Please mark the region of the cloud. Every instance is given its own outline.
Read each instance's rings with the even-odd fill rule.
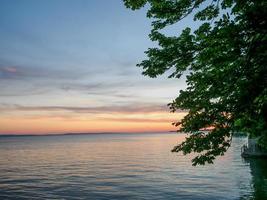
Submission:
[[[180,110],[175,113],[169,113],[169,109],[164,105],[156,104],[152,105],[146,104],[133,104],[118,106],[87,107],[60,106],[26,106],[14,104],[0,104],[0,112],[9,119],[16,117],[23,117],[20,119],[33,120],[39,120],[66,121],[71,123],[74,122],[95,122],[134,123],[156,123],[160,124],[165,123],[169,123],[170,124],[181,119],[188,113],[185,111]]]
[[[9,73],[17,73],[17,69],[14,67],[7,67],[3,68],[3,71],[5,71]]]
[[[5,97],[20,96],[37,95],[41,95],[47,93],[51,94],[54,90],[58,92],[61,90],[66,91],[75,90],[77,91],[96,90],[107,87],[107,85],[103,85],[94,81],[84,84],[79,83],[80,80],[86,80],[91,78],[87,76],[88,72],[84,72],[78,69],[72,68],[58,69],[56,68],[54,69],[42,67],[22,66],[24,65],[16,66],[6,66],[0,65],[0,81],[1,91],[0,96]]]
[[[10,66],[3,66],[1,67],[0,65],[0,78],[3,79],[10,79],[16,77],[19,73],[19,72],[16,67]]]
[[[176,120],[168,118],[155,118],[157,119],[153,118],[154,119],[150,118],[113,118],[109,117],[111,118],[100,118],[101,120],[108,121],[114,121],[125,122],[129,122],[146,123],[171,123]]]
[[[58,87],[62,90],[67,92],[72,91],[86,91],[102,89],[104,87],[103,84],[99,83],[95,83],[81,84],[73,83],[69,83],[67,84],[63,84],[60,86]]]
[[[139,104],[135,103],[137,104],[131,104],[119,106],[112,106],[90,107],[86,107],[64,106],[26,106],[15,104],[0,104],[0,111],[24,111],[28,112],[33,111],[47,111],[49,112],[64,111],[76,113],[92,113],[90,114],[97,113],[118,113],[125,114],[146,113],[168,112],[168,108],[166,105],[156,104]]]
[[[20,93],[12,91],[6,92],[1,92],[0,95],[2,97],[15,97],[26,96],[41,95],[46,94],[50,92],[51,91],[47,89],[31,88],[27,88],[29,89],[21,90],[18,92]]]
[[[36,67],[19,65],[21,66],[6,66],[0,65],[0,76],[1,92],[0,96],[20,96],[35,95],[47,93],[51,93],[53,91],[77,92],[85,94],[96,95],[106,95],[118,97],[129,97],[128,94],[123,94],[120,92],[120,88],[127,88],[134,87],[134,83],[130,81],[121,80],[115,77],[111,81],[109,78],[110,74],[104,74],[96,78],[93,69],[82,70],[78,67],[74,68],[66,67],[63,69],[55,67],[56,68],[47,68],[38,66]]]
[[[137,97],[137,96],[131,89],[135,87],[134,83],[118,81],[117,82],[93,83],[95,82],[89,83],[70,83],[62,84],[59,88],[64,91],[67,92],[79,92],[90,95],[97,96],[113,97],[127,99]]]
[[[128,82],[128,83],[123,82],[119,81],[115,82],[104,82],[106,83],[101,82],[97,81],[99,82],[79,83],[74,83],[76,82],[69,83],[65,83],[60,86],[60,90],[61,89],[65,91],[84,91],[89,92],[96,91],[96,94],[99,94],[99,91],[106,91],[113,88],[126,88],[133,86],[133,84]]]
[[[30,115],[25,115],[24,114],[23,119],[37,120],[35,119],[44,120],[50,119],[55,120],[74,122],[79,122],[88,121],[86,122],[93,121],[101,121],[122,122],[143,123],[171,123],[180,119],[187,113],[181,113],[181,115],[173,115],[171,114],[167,115],[163,115],[166,117],[159,116],[155,117],[148,114],[147,117],[143,115],[136,117],[129,117],[132,115],[127,115],[124,117],[115,116],[109,115],[101,115],[103,114],[98,115],[94,115],[92,119],[92,117],[84,117],[80,115],[80,113],[77,115],[73,115],[64,113],[59,113],[55,114],[51,113],[50,114],[46,114],[38,113],[40,114]]]
[[[58,67],[51,68],[42,66],[26,66],[22,65],[12,66],[1,66],[0,64],[0,78],[2,79],[6,79],[27,80],[35,80],[33,79],[42,80],[52,80],[50,79],[59,80],[67,80],[77,78],[75,79],[80,78],[85,76],[90,72],[84,71],[82,71],[74,68],[66,67],[63,70]]]

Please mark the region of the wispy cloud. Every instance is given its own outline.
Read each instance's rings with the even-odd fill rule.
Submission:
[[[80,78],[85,76],[89,74],[89,72],[85,70],[86,71],[82,71],[74,68],[66,67],[62,69],[58,67],[51,68],[43,66],[26,66],[22,65],[6,66],[1,66],[0,64],[0,78],[2,79],[6,79],[27,80],[32,80],[36,79],[40,80],[67,80]]]
[[[133,83],[120,81],[106,82],[94,81],[96,82],[88,82],[87,80],[87,83],[72,82],[68,82],[64,83],[59,88],[65,91],[77,91],[94,92],[94,90],[96,94],[99,94],[100,91],[107,91],[111,89],[118,88],[126,88],[133,87],[134,85]]]
[[[35,111],[65,111],[77,113],[121,113],[125,114],[134,113],[149,113],[160,112],[164,112],[168,111],[168,107],[166,105],[154,104],[156,105],[150,104],[145,105],[139,104],[132,104],[119,106],[115,106],[87,107],[63,106],[26,106],[14,104],[0,104],[0,111]]]
[[[110,117],[108,118],[99,118],[102,120],[107,121],[111,121],[128,122],[132,122],[136,123],[134,122],[141,123],[170,123],[177,120],[173,119],[167,118],[114,118]]]
[[[20,73],[16,67],[10,66],[3,66],[1,67],[0,65],[0,78],[3,79],[11,79],[16,77]]]

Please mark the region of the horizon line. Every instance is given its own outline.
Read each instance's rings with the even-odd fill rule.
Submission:
[[[171,131],[157,131],[133,132],[80,132],[60,133],[51,133],[33,134],[21,134],[17,133],[11,134],[4,134],[0,133],[0,137],[18,136],[58,136],[75,135],[79,135],[102,134],[149,134],[153,133],[153,134],[170,133],[179,133],[176,131],[169,130]]]

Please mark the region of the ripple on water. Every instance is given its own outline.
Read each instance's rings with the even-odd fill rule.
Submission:
[[[178,142],[183,140],[184,136],[167,133],[162,135],[158,134],[127,134],[121,135],[117,134],[97,135],[60,136],[22,137],[0,138],[0,199],[128,199],[199,199],[245,199],[249,198],[260,199],[266,199],[267,187],[266,162],[246,162],[240,158],[240,146],[246,141],[242,138],[234,138],[232,146],[224,156],[216,160],[215,164],[195,167],[191,166],[190,160],[193,156],[184,156],[180,154],[174,154],[169,151]]]

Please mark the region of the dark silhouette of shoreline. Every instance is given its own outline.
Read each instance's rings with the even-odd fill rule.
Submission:
[[[0,137],[18,137],[41,136],[64,136],[81,135],[94,135],[111,134],[165,134],[167,133],[180,134],[174,131],[167,131],[165,132],[91,132],[75,133],[54,133],[36,134],[0,134]]]

